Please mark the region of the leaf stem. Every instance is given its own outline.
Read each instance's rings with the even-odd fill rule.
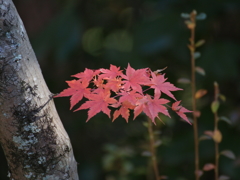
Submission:
[[[150,143],[150,147],[152,162],[154,172],[156,179],[157,180],[161,180],[158,169],[157,160],[155,148],[155,143],[153,130],[152,123],[151,119],[148,118],[148,130]]]
[[[190,44],[189,46],[191,58],[191,82],[192,96],[192,100],[193,118],[193,122],[194,138],[195,156],[195,179],[198,180],[199,180],[199,148],[198,129],[198,124],[196,113],[196,100],[195,95],[196,91],[195,72],[195,36],[196,18],[196,14],[197,14],[195,10],[193,10],[190,15],[190,18],[191,24],[188,24],[188,28],[190,29],[191,35],[189,41],[190,39]]]

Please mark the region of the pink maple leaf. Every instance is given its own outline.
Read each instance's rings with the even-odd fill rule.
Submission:
[[[126,121],[127,123],[128,121],[128,119],[130,115],[129,111],[131,110],[129,109],[133,109],[136,107],[133,105],[128,101],[123,101],[125,102],[122,102],[120,106],[121,106],[119,110],[115,110],[114,115],[113,113],[113,118],[112,122],[113,121],[121,115]]]
[[[100,72],[99,70],[93,70],[86,68],[85,68],[84,72],[77,73],[77,74],[71,76],[74,77],[79,78],[82,82],[86,83],[86,82],[88,83],[92,80],[94,76],[98,75]]]
[[[126,75],[122,75],[122,76],[125,80],[121,81],[125,84],[123,86],[127,92],[130,88],[130,87],[134,90],[139,92],[142,93],[142,89],[141,85],[147,85],[151,83],[151,82],[147,74],[147,69],[149,68],[141,69],[136,70],[131,67],[129,63],[128,66],[126,70]]]
[[[117,76],[121,76],[123,73],[121,72],[123,71],[119,69],[121,68],[114,65],[111,64],[110,67],[110,69],[106,69],[102,68],[100,70],[101,73],[104,73],[99,76],[104,79],[104,78],[113,79],[117,77]]]
[[[108,79],[107,82],[104,87],[106,89],[110,89],[116,93],[118,92],[122,85],[122,82],[120,78],[114,78],[112,79]]]
[[[154,89],[154,93],[157,95],[161,95],[161,91],[162,92],[175,100],[176,100],[176,99],[172,93],[169,91],[174,91],[183,90],[181,89],[176,87],[172,84],[168,82],[165,82],[167,79],[164,78],[164,75],[160,74],[161,75],[156,75],[156,74],[152,72],[151,74],[152,76],[151,80],[153,85],[151,85],[151,89],[152,88]]]
[[[103,89],[105,85],[103,79],[100,78],[96,76],[93,78],[93,82],[96,87],[99,88]]]
[[[134,120],[143,111],[152,121],[155,125],[155,118],[161,119],[157,116],[161,113],[170,117],[167,109],[165,105],[169,101],[160,97],[162,92],[176,101],[175,97],[170,91],[177,91],[182,89],[176,87],[172,84],[166,81],[167,79],[162,74],[158,75],[161,70],[153,72],[148,68],[134,70],[129,63],[124,75],[118,66],[110,65],[110,69],[104,69],[102,68],[97,70],[85,69],[85,71],[72,76],[78,78],[78,80],[66,81],[70,87],[61,92],[57,97],[71,96],[70,101],[70,110],[80,101],[85,97],[89,100],[82,104],[76,111],[89,108],[87,121],[101,111],[110,117],[110,111],[109,106],[117,109],[113,114],[113,121],[121,115],[128,123],[128,121],[130,114],[130,110],[134,110]],[[182,118],[190,124],[185,114],[191,112],[185,108],[179,105],[181,101],[178,101],[172,104],[172,109]],[[150,89],[154,89],[154,98],[147,94],[145,95],[146,91]],[[143,93],[143,86],[151,87],[144,90],[144,94]],[[111,97],[111,93],[115,92],[115,97]],[[90,83],[92,89],[88,88]]]
[[[172,104],[172,110],[176,112],[180,117],[190,124],[191,124],[187,117],[184,113],[190,113],[193,111],[188,110],[185,108],[181,106],[179,106],[179,105],[181,101],[178,101]]]
[[[83,83],[78,80],[73,80],[71,81],[66,81],[70,87],[70,88],[64,90],[59,94],[56,96],[54,97],[58,97],[73,96],[70,99],[70,109],[72,109],[78,102],[82,100],[83,96],[85,96],[85,95],[90,93],[90,88],[87,88],[88,84],[87,82]]]
[[[88,113],[88,117],[87,121],[101,111],[106,114],[107,114],[110,119],[110,110],[108,107],[109,105],[117,103],[117,100],[113,98],[110,97],[110,91],[101,89],[103,90],[101,90],[98,91],[98,94],[90,93],[92,94],[86,94],[86,98],[90,99],[89,100],[82,104],[79,108],[74,111],[76,111],[84,109],[89,109]]]
[[[153,100],[150,95],[147,94],[144,98],[141,99],[137,105],[137,106],[134,110],[134,119],[143,111],[152,121],[155,125],[155,118],[157,117],[159,119],[158,113],[161,113],[169,117],[171,117],[170,116],[167,109],[163,104],[165,104],[169,102],[168,100],[161,98],[159,100],[159,96],[156,96],[156,94]]]
[[[130,91],[122,91],[117,95],[120,95],[119,101],[120,103],[126,101],[128,101],[134,105],[135,105],[138,100],[138,99],[142,99],[143,97],[143,95],[139,93],[134,90]]]

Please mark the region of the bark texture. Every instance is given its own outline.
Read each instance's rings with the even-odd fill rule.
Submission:
[[[50,92],[44,80],[38,63],[31,46],[23,24],[12,1],[10,0],[0,0],[0,142],[6,156],[9,168],[8,175],[10,179],[19,180],[31,179],[38,180],[63,180],[67,179],[72,180],[78,180],[77,169],[77,164],[74,158],[72,147],[68,136],[62,124],[57,112]]]

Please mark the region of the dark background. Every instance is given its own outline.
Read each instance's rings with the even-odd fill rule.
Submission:
[[[219,127],[223,135],[223,140],[220,145],[220,150],[230,149],[236,154],[236,161],[220,156],[220,174],[228,175],[233,180],[240,180],[240,82],[240,4],[238,0],[233,1],[225,0],[197,0],[193,1],[187,0],[40,0],[15,0],[14,2],[24,23],[34,49],[39,61],[43,74],[51,92],[57,93],[68,87],[65,80],[71,80],[71,75],[83,71],[86,67],[91,69],[108,68],[110,63],[125,68],[129,62],[133,68],[142,68],[149,67],[153,70],[169,67],[165,70],[168,80],[184,90],[173,94],[182,101],[184,106],[191,110],[191,99],[190,86],[177,83],[178,78],[190,78],[190,58],[187,46],[190,33],[180,16],[182,12],[189,13],[194,9],[207,14],[206,20],[198,22],[197,26],[196,39],[206,39],[206,44],[198,49],[201,53],[201,57],[195,63],[205,69],[206,76],[197,75],[197,89],[203,88],[208,90],[208,94],[198,101],[198,109],[202,112],[199,121],[199,132],[200,136],[206,130],[213,130],[213,116],[211,112],[210,105],[213,99],[213,82],[218,81],[221,91],[227,98],[226,102],[222,103],[219,112],[219,116],[226,116],[231,120],[232,126],[220,121]],[[87,111],[69,112],[69,98],[56,98],[55,102],[62,121],[71,139],[76,159],[79,164],[78,168],[80,179],[85,180],[149,180],[153,179],[149,157],[145,156],[148,146],[147,129],[143,124],[146,120],[146,116],[140,116],[134,121],[130,120],[128,124],[121,117],[113,123],[103,113],[99,114],[86,123]],[[162,117],[165,125],[158,121],[155,128],[158,132],[157,137],[161,143],[157,150],[160,173],[168,176],[170,180],[194,180],[194,154],[192,126],[180,120],[175,114],[171,113],[172,119]],[[200,141],[200,164],[201,168],[206,163],[214,162],[214,144],[212,140]],[[0,176],[1,180],[7,179],[7,163],[1,150],[0,163],[1,161]],[[213,180],[213,170],[204,174],[202,180]]]

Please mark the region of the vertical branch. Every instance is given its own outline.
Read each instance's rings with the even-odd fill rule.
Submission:
[[[199,180],[199,149],[198,130],[198,124],[196,113],[196,100],[195,95],[196,91],[195,72],[195,36],[196,18],[196,12],[194,9],[190,15],[190,21],[188,22],[186,22],[189,29],[190,29],[191,35],[189,41],[190,39],[190,45],[188,46],[190,50],[191,60],[191,80],[192,98],[192,102],[193,116],[193,120],[194,138],[195,156],[195,179],[198,180]]]
[[[219,172],[218,173],[219,165],[219,147],[218,143],[220,142],[214,141],[215,143],[215,180],[218,180],[218,176]],[[215,81],[214,84],[214,102],[218,102],[219,92],[219,88],[217,83]],[[218,110],[214,111],[214,132],[217,132],[218,130],[218,118],[219,120],[217,111]]]
[[[158,169],[157,162],[155,147],[155,143],[153,130],[152,123],[150,119],[148,119],[148,130],[150,141],[150,147],[151,155],[153,166],[154,173],[156,178],[156,180],[161,180]]]

